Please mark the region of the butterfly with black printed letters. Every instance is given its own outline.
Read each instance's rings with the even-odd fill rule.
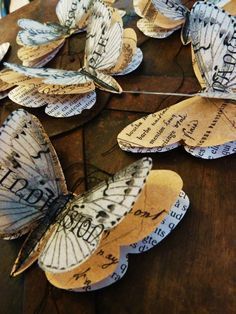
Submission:
[[[126,168],[118,172],[109,179],[82,195],[76,195],[68,192],[64,176],[56,153],[50,141],[38,119],[32,115],[21,109],[13,112],[4,123],[0,130],[0,237],[4,239],[14,239],[28,232],[29,233],[18,255],[11,274],[16,275],[22,272],[38,258],[39,265],[44,271],[55,272],[63,272],[75,268],[89,258],[98,246],[104,231],[115,227],[131,209],[141,191],[152,165],[152,159],[144,158],[132,164]]]

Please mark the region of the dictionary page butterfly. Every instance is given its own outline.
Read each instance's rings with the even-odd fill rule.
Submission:
[[[195,156],[200,158],[211,159],[223,157],[232,154],[236,152],[235,147],[236,138],[235,127],[235,104],[212,98],[212,99],[198,96],[183,101],[164,109],[139,119],[126,126],[117,136],[118,143],[122,150],[137,153],[165,152],[174,149],[183,143],[186,151]]]
[[[103,89],[113,92],[120,92],[121,88],[117,82],[107,73],[109,69],[115,66],[122,51],[122,46],[123,30],[121,17],[114,11],[99,0],[96,0],[91,10],[91,13],[87,30],[87,37],[85,49],[84,67],[77,71],[70,71],[44,68],[46,69],[23,67],[19,65],[11,64],[5,64],[11,69],[25,75],[33,77],[40,78],[45,85],[39,87],[39,91],[46,93],[58,93],[58,85],[63,87],[61,93],[84,93],[95,89],[95,85]]]
[[[135,12],[142,18],[137,23],[138,28],[147,36],[157,38],[163,38],[167,37],[177,30],[182,27],[181,36],[182,42],[187,45],[191,40],[186,34],[189,26],[188,20],[190,12],[188,8],[185,6],[181,0],[133,0]],[[207,1],[216,4],[219,6],[223,6],[230,2],[230,0],[210,0]]]
[[[113,283],[121,278],[128,267],[128,258],[124,258],[124,250],[126,254],[137,252],[137,247],[142,246],[139,253],[141,253],[148,249],[148,243],[150,244],[150,248],[158,243],[154,240],[158,234],[162,236],[162,240],[171,230],[167,232],[163,230],[163,225],[170,215],[174,216],[172,210],[175,203],[181,213],[178,218],[182,218],[189,205],[188,196],[181,190],[183,183],[179,175],[173,171],[165,170],[151,170],[144,187],[138,199],[131,210],[123,221],[115,228],[109,231],[102,239],[97,249],[89,259],[79,267],[63,273],[51,273],[46,272],[47,279],[54,285],[60,288],[87,291],[101,288]],[[141,244],[135,244],[140,241],[146,243],[145,248]],[[119,272],[119,266],[123,267],[123,272]],[[117,246],[117,239],[119,239],[119,246]],[[179,197],[184,194],[184,199]],[[136,250],[132,249],[135,245]]]
[[[42,66],[51,60],[63,45],[66,38],[77,32],[85,27],[90,5],[92,4],[92,0],[59,0],[59,1],[56,7],[56,13],[59,23],[42,23],[29,19],[20,19],[17,24],[22,28],[17,35],[17,44],[24,46],[18,52],[18,56],[26,66]]]
[[[12,69],[22,74],[9,71],[1,75],[1,78],[8,83],[19,85],[19,87],[12,90],[9,96],[13,101],[21,105],[35,107],[47,104],[46,113],[56,117],[66,117],[81,113],[85,109],[90,109],[96,101],[96,94],[94,93],[95,85],[101,89],[113,92],[121,92],[121,87],[111,75],[121,75],[129,73],[137,68],[141,62],[143,57],[140,49],[137,49],[137,37],[133,29],[128,28],[123,30],[121,17],[117,12],[97,0],[91,10],[90,21],[87,31],[88,31],[85,50],[84,67],[78,71],[71,71],[51,69],[31,68],[24,67],[12,64],[6,64]],[[60,94],[81,94],[72,96],[67,95],[60,101]],[[50,97],[38,93],[38,91],[44,94],[51,94],[54,96]]]
[[[189,19],[189,27],[188,36],[191,37],[193,55],[193,59],[196,58],[196,63],[200,73],[196,76],[201,77],[203,82],[200,81],[204,88],[200,95],[207,97],[230,99],[236,100],[236,96],[235,92],[236,86],[236,61],[235,57],[236,49],[236,19],[223,10],[210,3],[198,2],[193,7]]]
[[[54,149],[42,126],[37,118],[23,110],[17,110],[10,115],[1,128],[0,139],[1,146],[0,169],[0,237],[7,239],[14,239],[30,231],[30,235],[26,238],[12,271],[12,275],[17,274],[32,264],[37,257],[41,268],[48,271],[59,272],[74,268],[89,258],[98,245],[104,231],[115,227],[131,209],[143,186],[146,178],[151,168],[152,162],[150,158],[143,158],[117,173],[107,181],[100,184],[90,191],[80,196],[74,195],[68,192],[60,164]]]

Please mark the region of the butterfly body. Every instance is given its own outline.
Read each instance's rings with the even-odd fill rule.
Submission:
[[[50,227],[54,224],[67,204],[72,197],[72,194],[68,194],[66,195],[61,195],[56,199],[53,200],[50,205],[48,210],[43,217],[39,221],[37,225],[35,226],[26,239],[23,245],[16,261],[12,270],[11,275],[14,276],[19,270],[27,261],[33,251],[35,251],[38,244],[44,236]]]

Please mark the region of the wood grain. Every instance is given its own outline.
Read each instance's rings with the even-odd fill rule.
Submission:
[[[129,257],[129,270],[122,280],[111,286],[96,292],[77,294],[60,290],[49,285],[42,271],[34,264],[24,275],[12,280],[8,275],[22,240],[8,242],[1,241],[0,259],[1,313],[29,314],[34,313],[107,314],[149,314],[200,313],[228,314],[235,313],[236,306],[234,273],[235,249],[234,237],[235,213],[235,157],[231,156],[217,160],[201,160],[188,155],[181,147],[167,153],[150,155],[154,160],[154,169],[170,169],[180,174],[184,182],[184,190],[190,196],[191,206],[185,218],[173,233],[161,244],[147,253]],[[99,96],[97,115],[82,127],[78,128],[81,123],[76,120],[59,120],[47,117],[40,111],[32,111],[41,118],[43,124],[51,135],[57,135],[52,139],[64,169],[69,188],[78,192],[93,185],[108,173],[113,173],[142,156],[123,152],[118,147],[116,143],[117,134],[128,124],[149,112],[153,112],[175,103],[179,98],[169,97],[121,95],[116,97],[104,93]],[[137,31],[140,45],[144,53],[144,61],[140,68],[126,77],[118,79],[124,90],[133,89],[173,91],[196,91],[199,87],[193,73],[189,47],[181,47],[179,31],[166,40],[148,39]],[[16,22],[18,18],[26,17],[46,21],[55,18],[54,10],[57,0],[34,0],[32,3],[0,21],[1,41],[11,41],[12,48],[5,59],[17,63],[15,38],[17,30]],[[78,54],[79,48],[76,37],[72,37],[51,66],[76,69],[79,59]],[[1,121],[15,106],[8,99],[1,103]],[[130,24],[135,25],[133,19],[128,19]]]

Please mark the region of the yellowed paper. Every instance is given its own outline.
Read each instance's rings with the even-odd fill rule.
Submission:
[[[223,8],[232,15],[236,15],[236,1],[234,0],[232,0],[226,4]]]
[[[50,42],[48,44],[39,46],[25,46],[19,49],[17,53],[18,57],[22,62],[24,66],[32,66],[37,63],[44,58],[45,58],[54,51],[59,48],[64,44],[65,40],[64,38],[56,41]]]
[[[79,267],[69,272],[58,274],[46,273],[48,280],[54,285],[60,288],[68,289],[81,288],[89,283],[91,285],[108,277],[116,269],[120,255],[120,246],[128,245],[141,240],[152,232],[163,220],[175,202],[183,185],[181,177],[174,172],[166,170],[155,170],[150,172],[145,186],[138,200],[131,211],[123,221],[119,225],[104,236],[98,248],[92,256],[84,263]]]
[[[150,23],[150,24],[154,24],[156,26],[166,29],[172,29],[178,27],[179,27],[184,23],[184,19],[175,21],[168,18],[164,16],[159,12],[156,10],[151,0],[134,0],[134,5],[135,11],[138,15],[147,19]]]
[[[118,143],[122,149],[132,151],[155,151],[161,148],[166,147],[183,142],[189,146],[194,146],[203,147],[219,145],[236,140],[236,109],[235,104],[225,102],[221,100],[212,99],[197,97],[193,97],[170,107],[149,115],[132,123],[122,130],[118,136]]]
[[[95,90],[95,86],[93,82],[89,82],[85,84],[69,85],[56,85],[42,84],[38,89],[39,92],[47,94],[62,94],[70,94],[87,93],[91,91]]]
[[[112,68],[107,70],[107,73],[111,74],[123,71],[128,65],[131,61],[136,52],[137,46],[137,36],[134,30],[130,28],[126,28],[128,29],[124,29],[123,36],[123,41],[122,50],[119,58],[117,61],[116,65]]]

